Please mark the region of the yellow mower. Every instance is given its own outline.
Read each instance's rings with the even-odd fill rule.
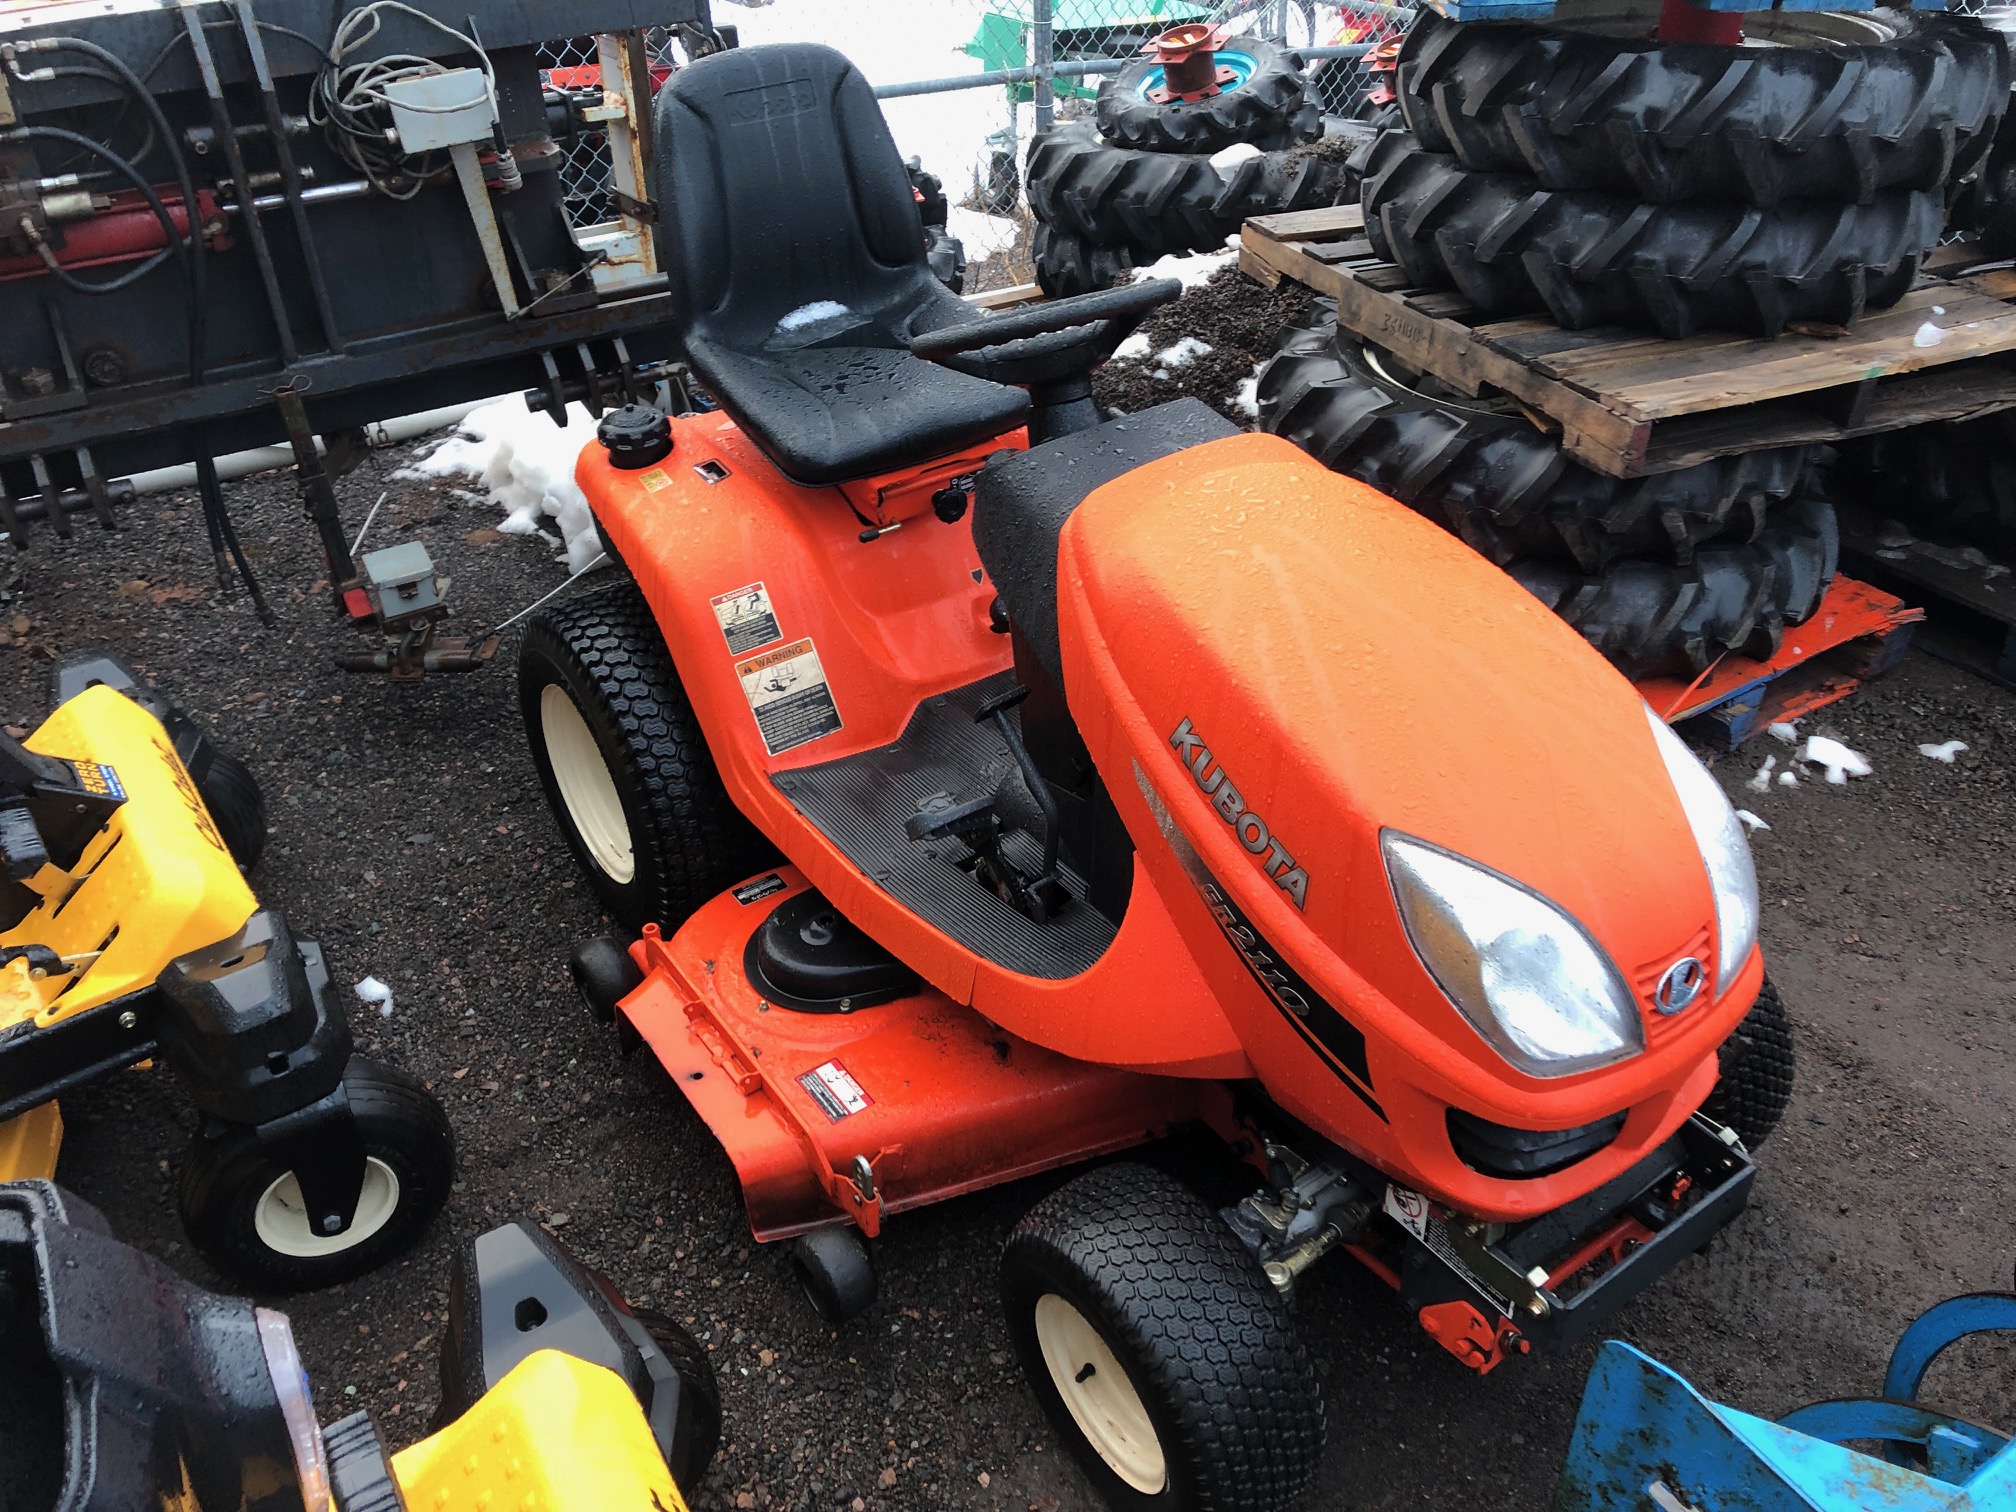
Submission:
[[[281,1313],[196,1289],[157,1261],[114,1239],[98,1212],[46,1181],[0,1185],[0,1375],[8,1410],[0,1416],[0,1501],[11,1506],[105,1512],[174,1507],[179,1512],[687,1512],[679,1485],[696,1486],[719,1438],[719,1393],[704,1350],[669,1318],[632,1311],[606,1280],[525,1220],[484,1233],[464,1248],[455,1273],[442,1356],[443,1400],[430,1437],[393,1455],[365,1411],[321,1427],[288,1319]]]
[[[263,806],[251,776],[115,660],[100,657],[67,665],[57,675],[57,710],[22,743],[0,734],[0,1180],[53,1177],[62,1133],[58,1096],[113,1072],[159,1058],[175,1071],[203,1118],[179,1172],[178,1204],[190,1242],[221,1271],[260,1291],[288,1291],[332,1285],[370,1270],[408,1246],[444,1204],[453,1178],[453,1138],[439,1106],[418,1082],[394,1068],[353,1056],[351,1036],[317,945],[295,938],[279,913],[262,909],[240,872],[264,842]]]

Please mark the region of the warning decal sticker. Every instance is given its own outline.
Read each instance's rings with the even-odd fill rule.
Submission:
[[[792,642],[736,663],[736,671],[770,755],[776,755],[842,729],[842,724],[813,642],[808,638]]]
[[[799,1083],[828,1116],[829,1120],[836,1123],[873,1105],[873,1100],[837,1060],[827,1062],[800,1076]]]
[[[774,872],[735,887],[732,891],[738,902],[746,906],[783,891],[787,885],[780,875]]]
[[[647,493],[655,493],[671,487],[671,480],[663,469],[654,467],[643,472],[638,480]]]
[[[759,582],[710,599],[711,605],[732,654],[741,654],[769,644],[780,638],[781,631],[764,584]]]

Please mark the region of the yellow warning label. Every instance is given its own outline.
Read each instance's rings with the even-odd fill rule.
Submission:
[[[672,486],[670,478],[662,468],[653,467],[642,472],[638,480],[647,493],[656,493]]]

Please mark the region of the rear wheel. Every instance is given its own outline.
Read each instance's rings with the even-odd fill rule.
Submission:
[[[264,797],[256,778],[242,761],[212,747],[203,776],[195,779],[198,790],[228,850],[241,869],[250,870],[262,856],[268,833]]]
[[[216,1268],[258,1292],[292,1292],[332,1286],[371,1271],[408,1248],[445,1204],[454,1175],[454,1136],[438,1103],[416,1079],[392,1067],[357,1056],[346,1067],[342,1081],[368,1157],[363,1188],[351,1223],[340,1235],[322,1235],[311,1226],[294,1172],[277,1164],[251,1127],[235,1125],[198,1135],[184,1160],[178,1185],[178,1205],[189,1240]]]
[[[722,1426],[722,1410],[718,1383],[706,1351],[690,1332],[666,1314],[646,1308],[634,1308],[633,1316],[672,1364],[690,1408],[690,1437],[681,1463],[669,1465],[679,1489],[696,1502],[698,1488],[717,1450]]]
[[[1075,1179],[1036,1207],[1012,1232],[1001,1259],[1001,1284],[1008,1327],[1032,1389],[1109,1506],[1140,1512],[1271,1512],[1294,1505],[1313,1477],[1324,1439],[1322,1391],[1281,1300],[1254,1259],[1213,1211],[1180,1184],[1149,1168],[1121,1163]]]
[[[1234,38],[1216,54],[1219,67],[1233,74],[1214,95],[1195,101],[1158,101],[1150,96],[1164,86],[1163,65],[1151,56],[1133,59],[1098,89],[1095,120],[1102,135],[1117,145],[1149,151],[1208,154],[1238,143],[1249,143],[1267,150],[1291,147],[1313,139],[1322,131],[1319,106],[1307,89],[1297,56],[1276,44],[1256,37]]]
[[[649,921],[674,927],[727,885],[763,867],[775,854],[729,799],[651,613],[635,585],[626,581],[543,610],[528,626],[519,661],[520,704],[535,763],[550,807],[607,911],[633,934]]]
[[[1748,1149],[1755,1152],[1778,1126],[1794,1087],[1795,1069],[1792,1025],[1776,986],[1766,979],[1751,1009],[1719,1051],[1719,1080],[1702,1107],[1703,1115],[1732,1129]]]

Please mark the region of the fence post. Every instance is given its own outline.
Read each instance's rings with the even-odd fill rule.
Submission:
[[[1052,0],[1032,0],[1032,65],[1039,71],[1033,86],[1035,129],[1038,134],[1050,131],[1054,119],[1054,99],[1050,71],[1053,60]]]

